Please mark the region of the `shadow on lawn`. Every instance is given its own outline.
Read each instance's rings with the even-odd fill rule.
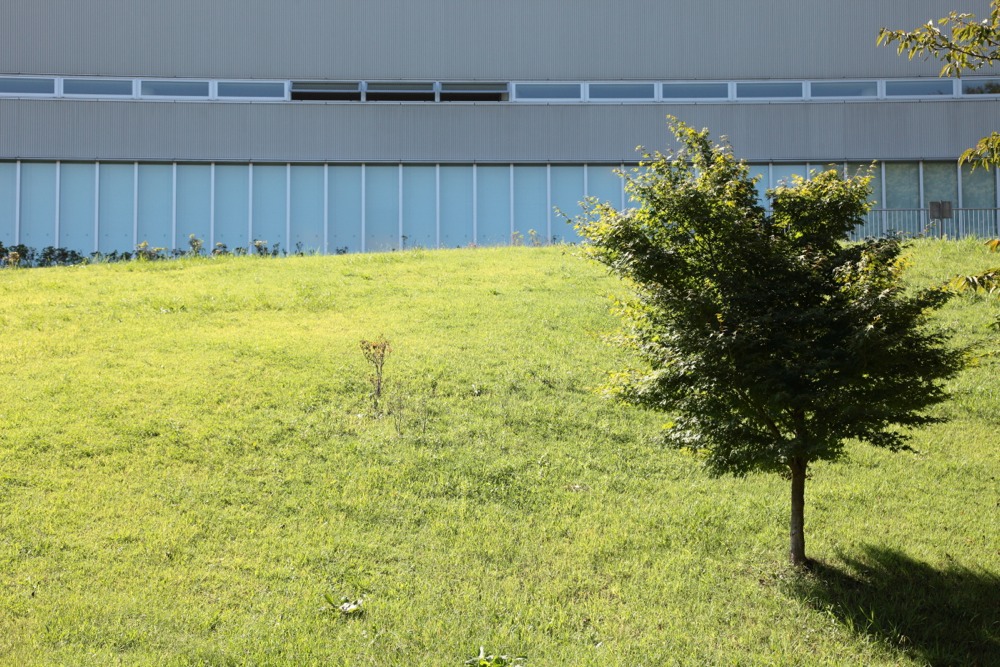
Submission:
[[[828,611],[851,630],[883,641],[930,665],[1000,665],[1000,575],[983,571],[975,571],[956,565],[939,570],[896,551],[865,547],[858,557],[842,555],[843,568],[816,562],[811,573],[796,580],[793,591],[818,609]]]

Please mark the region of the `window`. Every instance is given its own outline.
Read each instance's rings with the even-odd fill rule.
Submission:
[[[292,82],[291,87],[291,99],[297,101],[361,101],[361,91],[359,82]]]
[[[129,80],[101,79],[63,79],[63,94],[70,95],[95,96],[99,97],[108,96],[123,96],[130,97],[133,93],[133,82]]]
[[[877,97],[877,81],[825,81],[825,82],[811,82],[811,96],[815,98],[837,98],[860,97]]]
[[[737,84],[737,98],[802,98],[802,83],[798,82],[741,82]]]
[[[1000,79],[978,80],[969,80],[967,79],[962,81],[962,93],[966,95],[996,95],[1000,94]]]
[[[140,86],[141,96],[162,97],[202,97],[207,98],[209,94],[209,81],[146,80],[142,80]]]
[[[285,84],[281,82],[224,82],[218,82],[218,98],[249,98],[272,99],[285,99]]]
[[[9,95],[53,95],[55,90],[55,79],[37,78],[7,77],[0,77],[0,94]]]
[[[655,88],[653,83],[593,83],[588,85],[588,97],[592,100],[645,100],[652,101],[655,97]]]
[[[581,85],[574,83],[517,83],[515,87],[515,97],[520,100],[579,100],[581,96]]]
[[[458,83],[446,82],[441,84],[440,101],[445,102],[497,102],[509,100],[508,83]]]
[[[926,80],[892,81],[886,81],[886,96],[921,96],[954,95],[953,81],[948,79],[928,79]]]
[[[662,87],[662,95],[665,100],[684,100],[707,99],[727,99],[729,95],[729,85],[724,82],[687,82],[685,83],[664,83]]]
[[[435,98],[434,83],[411,82],[403,83],[392,83],[368,82],[365,100],[370,101],[383,101],[404,102],[425,101],[434,102]]]

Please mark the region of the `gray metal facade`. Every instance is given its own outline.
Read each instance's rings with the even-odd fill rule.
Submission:
[[[985,13],[988,0],[842,0],[831,2],[788,0],[247,0],[9,0],[0,7],[0,69],[7,73],[262,78],[598,80],[643,79],[892,77],[936,74],[935,64],[900,60],[891,49],[875,49],[875,36],[880,26],[913,27],[954,9]]]
[[[984,13],[988,1],[919,0],[816,2],[785,0],[679,2],[662,0],[187,0],[31,0],[0,5],[0,74],[268,79],[560,81],[798,79],[935,76],[939,67],[936,62],[910,61],[874,44],[879,26],[913,27],[955,8]],[[543,104],[325,103],[169,102],[0,99],[0,159],[330,162],[615,162],[635,160],[634,146],[662,147],[667,113],[730,137],[738,154],[752,160],[953,159],[977,138],[997,128],[997,103],[992,99],[678,104]]]
[[[955,101],[662,105],[375,104],[140,102],[57,100],[0,100],[0,156],[9,159],[331,162],[550,162],[634,162],[638,143],[654,149],[665,145],[665,114],[673,114],[690,124],[728,135],[738,154],[752,161],[842,161],[898,159],[955,159],[962,149],[997,126],[998,106],[996,100]]]

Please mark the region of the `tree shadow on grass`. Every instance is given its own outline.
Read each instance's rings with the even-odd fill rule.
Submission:
[[[844,567],[815,562],[811,573],[797,578],[793,585],[794,593],[818,609],[830,613],[855,633],[867,635],[905,652],[928,665],[966,665],[982,667],[1000,664],[1000,574],[983,571],[976,571],[956,565],[939,570],[896,551],[867,546],[859,556],[841,555]]]

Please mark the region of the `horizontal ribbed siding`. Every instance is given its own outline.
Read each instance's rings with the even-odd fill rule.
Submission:
[[[5,73],[260,78],[399,79],[493,79],[497,80],[888,77],[937,74],[938,64],[897,57],[894,50],[874,46],[879,26],[912,28],[955,8],[954,0],[844,0],[836,2],[702,0],[685,2],[648,0],[340,0],[171,0],[167,2],[32,0],[0,4],[0,70]],[[989,0],[966,0],[958,9],[985,14]]]
[[[0,99],[0,157],[7,159],[158,160],[226,161],[457,162],[634,162],[636,144],[664,148],[666,139],[665,115],[673,114],[697,127],[709,126],[715,136],[728,135],[738,155],[753,160],[951,159],[997,126],[997,103],[987,100],[827,103],[663,105],[629,105],[263,104],[77,101]]]

